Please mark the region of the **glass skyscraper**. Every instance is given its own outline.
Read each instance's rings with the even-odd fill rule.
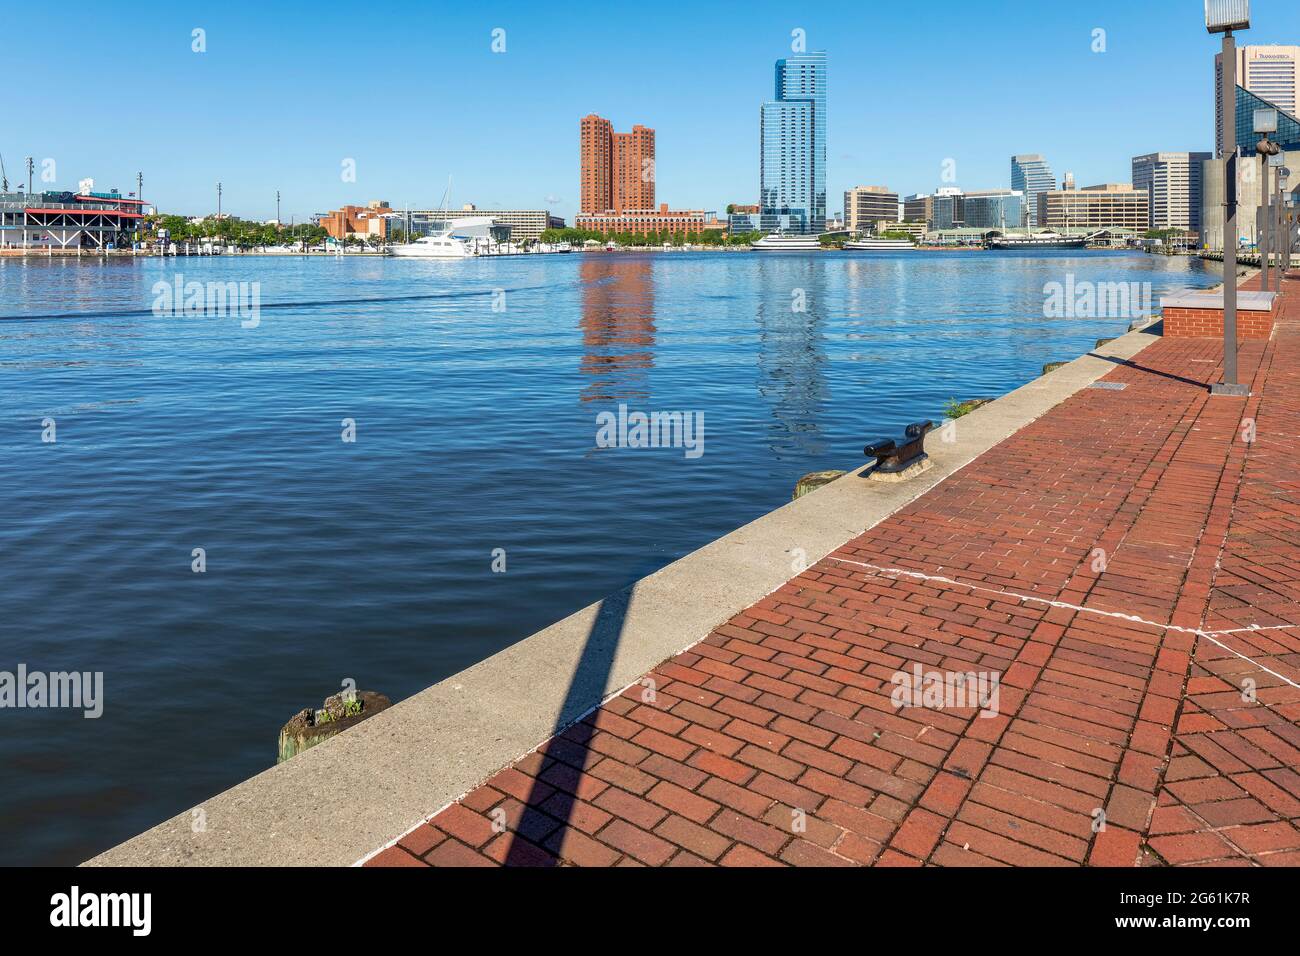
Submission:
[[[824,233],[826,221],[826,109],[827,65],[824,51],[778,59],[775,68],[775,100],[762,104],[760,118],[760,190],[761,226],[764,231],[812,234]]]
[[[1012,156],[1011,164],[1011,189],[1022,193],[1024,200],[1024,213],[1020,225],[1034,227],[1038,225],[1038,197],[1040,193],[1054,191],[1056,187],[1054,176],[1050,167],[1042,155],[1034,154]]]

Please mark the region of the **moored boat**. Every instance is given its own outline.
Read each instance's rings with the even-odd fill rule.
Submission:
[[[985,244],[988,249],[1008,250],[1027,249],[1081,249],[1086,247],[1090,237],[1086,236],[1066,236],[1056,233],[1044,232],[1031,235],[1001,235],[988,238]]]
[[[765,236],[753,243],[752,249],[762,251],[819,251],[821,247],[819,235],[790,235],[774,233]]]

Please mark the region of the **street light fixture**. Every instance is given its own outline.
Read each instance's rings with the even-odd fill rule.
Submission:
[[[1205,0],[1205,23],[1210,34],[1223,33],[1220,102],[1221,124],[1219,149],[1225,165],[1224,208],[1224,310],[1224,380],[1211,387],[1212,394],[1244,396],[1249,394],[1249,387],[1237,382],[1237,255],[1238,237],[1237,214],[1237,164],[1238,154],[1236,136],[1236,47],[1233,31],[1249,28],[1249,0]]]
[[[1249,0],[1205,0],[1206,27],[1210,33],[1217,33],[1248,29],[1250,25]]]

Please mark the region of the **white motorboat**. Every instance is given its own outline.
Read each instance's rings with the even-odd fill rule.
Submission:
[[[390,254],[397,257],[449,259],[458,259],[474,257],[477,253],[471,243],[452,234],[454,230],[448,229],[438,233],[418,238],[413,242],[393,245],[387,248]]]
[[[753,243],[752,249],[763,251],[817,251],[821,250],[820,239],[819,235],[787,235],[774,233],[765,236]]]

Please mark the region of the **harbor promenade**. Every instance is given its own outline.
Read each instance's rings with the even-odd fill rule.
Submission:
[[[1243,343],[1239,364],[1250,398],[1210,396],[1207,385],[1221,378],[1222,345],[1215,339],[1155,339],[1130,358],[1112,357],[1110,370],[747,608],[419,826],[374,849],[366,866],[549,865],[1300,865],[1300,478],[1300,277],[1292,274],[1272,339]],[[898,675],[920,672],[996,678],[996,694],[897,708]]]

